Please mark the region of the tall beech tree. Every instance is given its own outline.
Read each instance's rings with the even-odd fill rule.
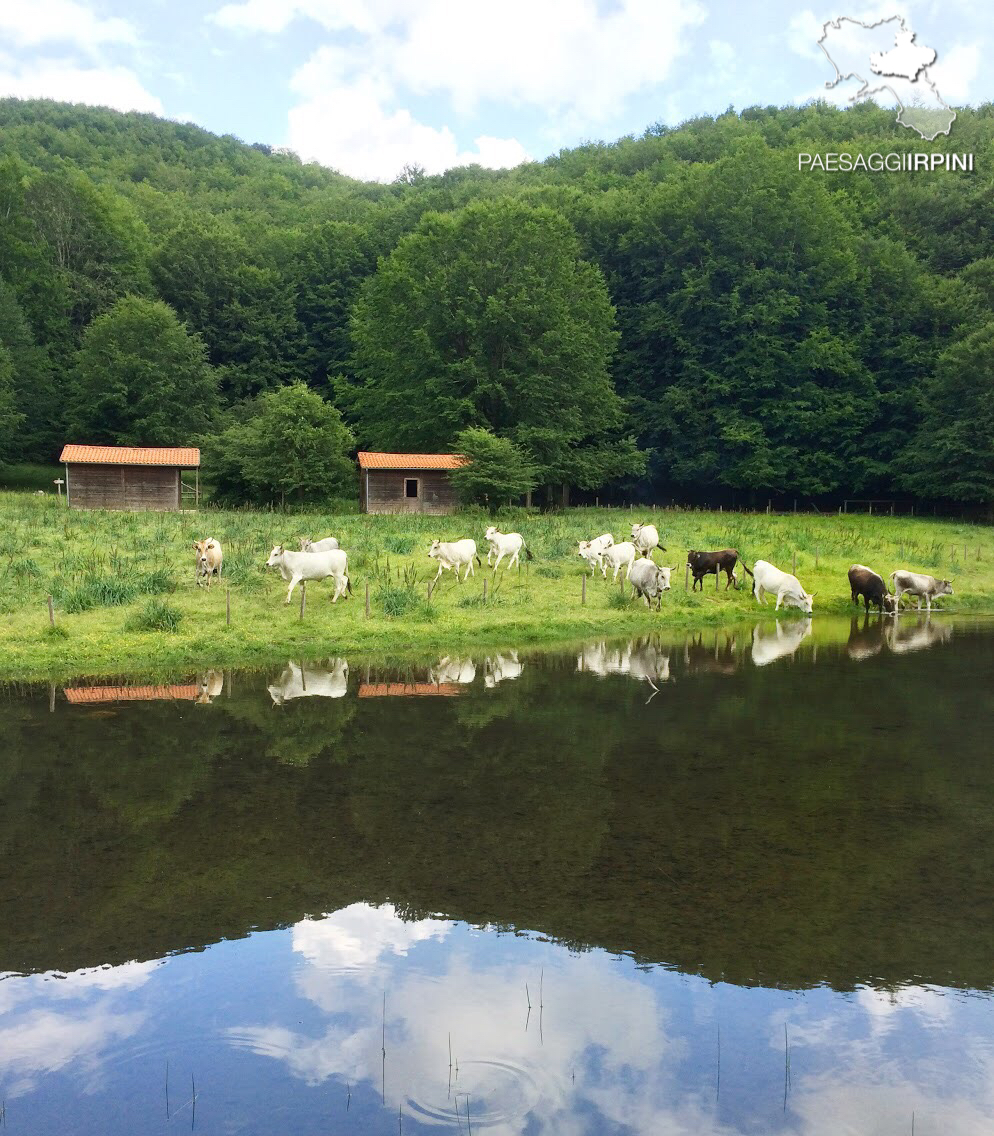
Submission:
[[[93,321],[85,333],[72,374],[73,386],[67,418],[71,435],[81,442],[163,446],[187,444],[208,428],[217,405],[217,378],[206,358],[206,349],[199,336],[189,334],[172,309],[163,302],[130,296],[118,301],[109,312]]]
[[[540,483],[591,487],[642,469],[643,462],[632,441],[623,438],[623,408],[607,369],[617,339],[612,308],[601,272],[581,258],[578,240],[568,223],[551,209],[500,199],[471,205],[450,215],[430,214],[382,262],[360,293],[353,321],[355,384],[338,384],[356,420],[361,443],[377,448],[438,450],[468,425],[481,427],[514,441],[530,459]]]

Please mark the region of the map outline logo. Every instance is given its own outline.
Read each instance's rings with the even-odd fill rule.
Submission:
[[[824,82],[827,89],[832,89],[849,80],[859,80],[861,86],[848,100],[853,103],[887,90],[899,106],[896,120],[900,125],[915,131],[925,140],[932,141],[939,135],[948,135],[957,113],[944,102],[927,70],[936,60],[935,49],[915,43],[916,34],[907,27],[903,16],[895,15],[867,23],[844,15],[825,22],[818,43],[835,72],[835,79]],[[845,57],[853,51],[845,41],[851,30],[860,29],[870,33],[893,24],[894,45],[886,51],[865,51],[863,59],[850,66]]]

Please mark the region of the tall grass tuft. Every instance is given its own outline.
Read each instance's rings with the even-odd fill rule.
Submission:
[[[124,622],[125,631],[150,632],[174,632],[178,631],[183,618],[182,612],[161,599],[152,599],[131,613]]]
[[[103,606],[120,606],[128,603],[135,597],[137,589],[135,585],[118,576],[87,576],[78,584],[65,590],[59,598],[61,607],[68,613],[79,613]]]

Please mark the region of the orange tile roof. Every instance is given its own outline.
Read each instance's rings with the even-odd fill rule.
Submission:
[[[200,450],[194,447],[172,448],[127,447],[119,446],[98,446],[66,444],[59,460],[65,463],[103,464],[147,466],[168,466],[186,468],[197,468],[200,464]]]
[[[173,699],[196,699],[201,691],[197,685],[170,685],[166,686],[121,686],[66,688],[64,692],[69,703],[74,704],[86,704],[122,701]]]
[[[462,689],[455,683],[409,683],[393,682],[391,683],[361,683],[358,692],[358,698],[380,697],[441,696],[454,696],[463,693]]]
[[[358,458],[360,469],[455,469],[467,463],[465,457],[460,454],[387,453],[359,451]]]

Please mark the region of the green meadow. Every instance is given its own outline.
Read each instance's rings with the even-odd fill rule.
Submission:
[[[815,596],[815,615],[853,613],[845,572],[853,562],[866,563],[884,576],[901,566],[952,579],[955,594],[941,602],[946,612],[994,613],[994,531],[963,522],[858,515],[754,514],[675,510],[580,508],[547,515],[508,509],[495,522],[505,531],[521,531],[535,559],[508,573],[486,571],[485,512],[470,510],[446,517],[362,515],[351,513],[204,510],[181,514],[69,511],[51,494],[0,492],[0,678],[27,680],[256,664],[350,652],[370,656],[563,643],[585,637],[690,631],[756,619],[764,614],[745,586],[737,593],[706,577],[703,593],[685,589],[686,550],[736,547],[749,565],[761,557],[796,575]],[[677,568],[658,613],[632,597],[631,589],[587,574],[584,602],[584,563],[576,554],[577,541],[610,531],[617,541],[628,539],[633,519],[655,522],[668,551],[655,559]],[[276,542],[296,549],[301,536],[337,536],[348,554],[353,596],[332,606],[332,583],[311,584],[302,616],[299,587],[290,606],[284,604],[287,585],[264,562]],[[429,598],[428,586],[438,568],[426,552],[433,537],[476,539],[484,566],[464,584],[445,572]],[[215,536],[224,549],[224,576],[209,589],[196,586],[192,540]],[[48,596],[52,596],[55,625],[50,622]]]

